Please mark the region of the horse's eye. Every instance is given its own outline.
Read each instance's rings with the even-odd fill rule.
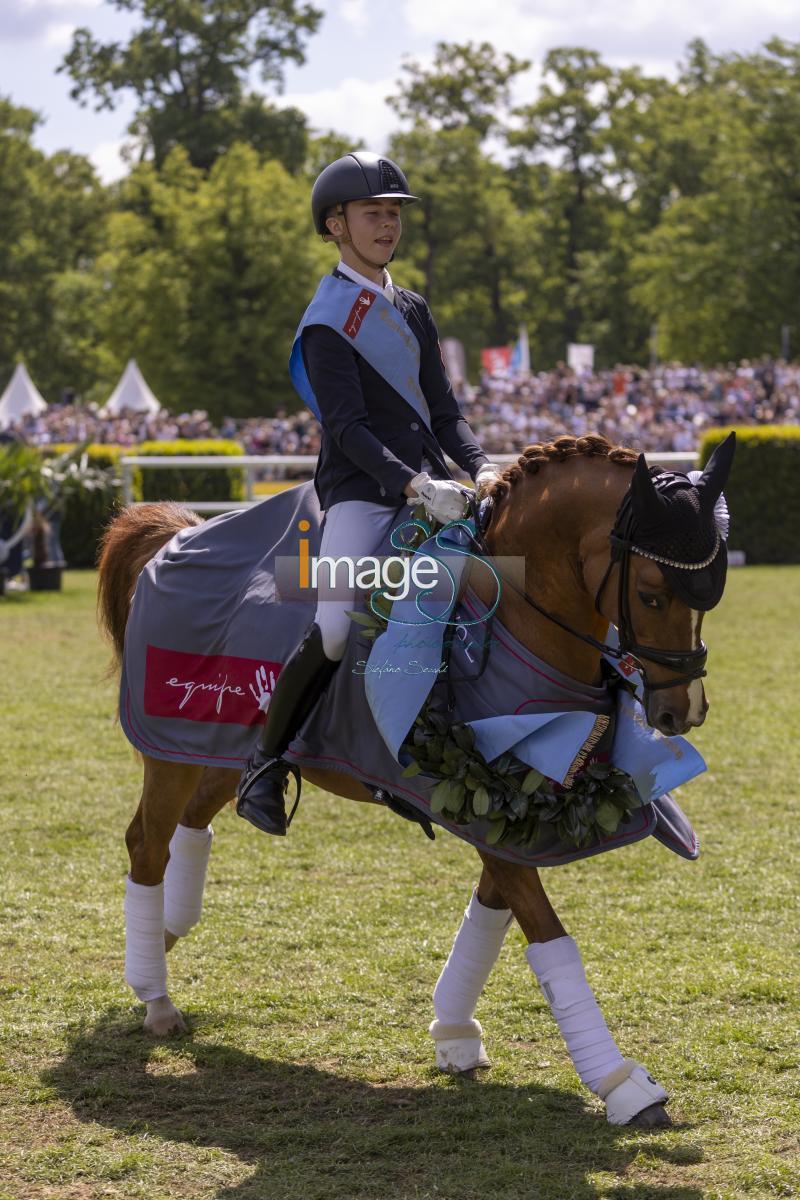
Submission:
[[[640,600],[646,607],[657,610],[663,608],[664,604],[663,598],[655,594],[639,591],[638,594]]]

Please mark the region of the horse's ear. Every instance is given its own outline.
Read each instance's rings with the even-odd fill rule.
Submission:
[[[658,520],[662,512],[663,506],[663,501],[656,490],[644,454],[640,454],[637,461],[631,486],[631,495],[634,509],[639,519],[648,525],[651,520]]]
[[[726,484],[730,471],[734,455],[736,443],[736,436],[733,430],[724,441],[715,449],[706,466],[701,477],[697,482],[696,486],[700,495],[700,502],[702,510],[706,512],[712,511]]]

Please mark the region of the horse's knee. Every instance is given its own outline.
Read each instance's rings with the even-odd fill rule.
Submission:
[[[477,888],[477,895],[479,903],[484,907],[495,910],[501,910],[509,907],[501,891],[497,886],[488,870],[484,866]]]
[[[199,783],[192,795],[181,818],[181,824],[191,829],[206,829],[214,818],[227,802],[235,798],[240,772],[226,768],[205,768]]]
[[[136,883],[150,886],[159,884],[163,880],[169,854],[168,846],[160,844],[160,840],[147,837],[140,814],[137,813],[126,831],[125,839],[130,863],[130,878]]]
[[[126,830],[125,837],[126,846],[131,863],[143,840],[143,828],[140,813],[138,810]]]

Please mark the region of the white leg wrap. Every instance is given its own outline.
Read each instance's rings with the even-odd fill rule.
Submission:
[[[481,904],[474,890],[449,956],[436,985],[433,998],[436,1017],[429,1030],[436,1044],[436,1060],[438,1068],[452,1073],[490,1065],[482,1040],[482,1027],[473,1017],[479,996],[497,959],[512,918],[510,909],[494,910]]]
[[[579,951],[573,939],[566,936],[543,943],[533,943],[526,949],[526,957],[535,974],[557,1022],[579,1076],[584,1084],[597,1094],[599,1085],[613,1072],[624,1065],[625,1061],[609,1032],[586,978]]]
[[[186,936],[200,920],[207,866],[213,835],[213,828],[193,829],[178,824],[169,846],[170,857],[166,869],[164,883],[164,924],[167,931],[179,937]]]
[[[665,1104],[669,1098],[662,1087],[658,1084],[641,1064],[629,1059],[624,1059],[623,1064],[601,1081],[596,1090],[606,1104],[608,1122],[617,1125],[626,1125],[644,1109],[654,1104]]]
[[[152,886],[136,884],[128,877],[126,881],[125,905],[126,935],[125,978],[140,1000],[145,1002],[165,996],[167,992],[167,972],[164,939],[164,882]]]

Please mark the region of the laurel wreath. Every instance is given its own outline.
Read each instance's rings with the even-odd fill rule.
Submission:
[[[505,844],[532,849],[549,833],[555,832],[558,837],[580,849],[615,833],[643,803],[630,776],[608,762],[590,756],[566,787],[507,752],[490,765],[476,747],[474,730],[464,722],[451,723],[436,707],[436,697],[430,694],[401,746],[411,760],[402,773],[404,778],[421,774],[438,779],[430,798],[431,811],[458,825],[489,821],[483,840],[489,845]],[[360,635],[372,643],[388,626],[392,604],[379,589],[371,594],[368,613],[350,612],[350,617],[360,625]],[[419,508],[414,514],[412,532],[404,541],[410,553],[440,526],[427,521]]]

